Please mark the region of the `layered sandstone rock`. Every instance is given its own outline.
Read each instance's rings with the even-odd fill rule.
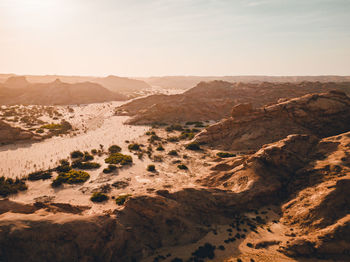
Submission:
[[[265,144],[273,142],[282,139],[290,134],[310,134],[321,138],[339,134],[350,130],[350,98],[344,93],[337,91],[332,91],[328,93],[314,94],[306,95],[302,97],[288,100],[259,109],[253,110],[247,105],[244,106],[240,105],[233,109],[233,116],[207,128],[195,137],[196,142],[204,142],[212,146],[228,150],[235,150],[239,151],[250,150],[256,150]]]
[[[271,103],[275,103],[282,98],[295,98],[310,93],[320,93],[335,89],[350,93],[350,83],[327,83],[313,82],[291,83],[267,83],[265,82],[257,84],[247,83],[231,83],[223,81],[213,81],[208,83],[202,82],[193,88],[179,95],[154,95],[144,98],[140,98],[121,106],[116,109],[116,114],[132,116],[128,123],[133,124],[150,124],[156,122],[162,122],[169,123],[191,121],[219,120],[225,117],[230,117],[230,111],[233,106],[242,103],[251,103],[253,107],[259,107]]]

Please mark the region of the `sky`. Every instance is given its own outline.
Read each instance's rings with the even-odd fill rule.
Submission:
[[[101,76],[113,74],[121,76],[207,75],[213,76],[234,75],[350,75],[350,0],[0,0],[0,73],[86,75]]]

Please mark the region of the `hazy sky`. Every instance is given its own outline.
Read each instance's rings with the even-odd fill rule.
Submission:
[[[243,74],[286,75],[312,75],[327,74],[350,75],[350,0],[0,0],[0,73],[35,74],[105,75],[112,74],[123,76],[177,75],[239,75]]]

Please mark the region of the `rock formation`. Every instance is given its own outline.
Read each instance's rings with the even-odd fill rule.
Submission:
[[[314,136],[306,135],[292,135],[280,141],[265,146],[252,155],[239,156],[220,163],[212,168],[213,172],[199,181],[203,188],[188,188],[172,193],[165,190],[158,191],[155,196],[139,196],[130,198],[126,203],[124,209],[102,216],[81,216],[71,211],[77,208],[65,207],[65,213],[53,214],[48,217],[36,215],[36,212],[49,212],[48,205],[37,204],[32,206],[9,203],[0,210],[2,217],[0,224],[0,256],[7,261],[39,261],[47,259],[53,261],[138,261],[162,246],[180,245],[193,242],[202,237],[210,230],[208,226],[213,223],[229,223],[233,217],[248,210],[271,204],[281,206],[281,222],[287,225],[293,225],[295,237],[294,241],[279,243],[281,252],[294,257],[310,256],[333,259],[340,256],[346,259],[350,259],[348,251],[350,247],[349,230],[349,200],[346,191],[349,184],[349,154],[350,132],[341,135],[320,140]]]
[[[247,83],[232,83],[221,81],[214,81],[207,83],[203,82],[191,89],[179,95],[153,95],[148,97],[137,99],[119,107],[116,110],[117,115],[128,115],[133,117],[127,123],[134,124],[151,124],[155,122],[162,122],[169,123],[191,121],[218,120],[230,116],[230,111],[233,106],[242,103],[251,103],[253,107],[260,107],[270,103],[275,103],[281,98],[295,98],[310,93],[319,93],[335,89],[350,93],[350,83],[327,83],[313,82],[291,83],[267,83],[265,82],[257,84]]]
[[[321,138],[339,134],[350,130],[350,98],[343,93],[338,91],[332,91],[328,93],[314,94],[306,95],[300,98],[291,99],[286,101],[268,106],[260,109],[252,110],[249,104],[245,105],[239,105],[233,108],[232,113],[232,117],[223,120],[207,128],[195,137],[196,142],[204,142],[215,147],[230,150],[240,151],[249,150],[256,150],[265,144],[279,140],[290,134],[311,134]]]

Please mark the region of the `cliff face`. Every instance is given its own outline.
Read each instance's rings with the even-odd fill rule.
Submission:
[[[295,98],[310,93],[319,93],[329,91],[335,89],[350,93],[350,83],[324,83],[314,82],[292,83],[261,83],[257,84],[247,83],[232,83],[221,81],[215,81],[207,83],[203,82],[182,94],[178,95],[155,95],[144,98],[137,99],[131,102],[121,106],[116,109],[117,115],[128,115],[133,117],[129,121],[130,124],[150,124],[154,122],[164,122],[169,123],[191,121],[218,120],[229,116],[230,109],[235,105],[242,103],[251,103],[253,107],[260,107],[270,103],[275,103],[281,98]]]
[[[239,105],[233,108],[231,113],[231,117],[209,127],[194,138],[198,142],[204,142],[212,146],[228,150],[235,150],[239,151],[250,150],[256,150],[265,144],[273,142],[283,138],[290,134],[311,134],[321,138],[339,134],[350,130],[350,98],[341,92],[336,91],[332,91],[328,93],[316,94],[311,94],[298,98],[289,100],[255,110],[252,109],[251,105]]]
[[[36,136],[32,133],[28,131],[25,131],[19,128],[12,127],[6,123],[2,121],[0,121],[0,145],[9,144],[14,143],[20,141],[37,140],[41,138],[38,136]]]
[[[157,248],[164,246],[179,245],[193,242],[204,236],[211,229],[207,226],[213,223],[231,223],[232,218],[249,210],[271,204],[281,207],[281,222],[287,226],[293,224],[295,237],[293,241],[279,243],[281,252],[296,257],[309,256],[331,258],[339,256],[349,259],[347,251],[350,247],[348,214],[350,210],[346,190],[350,180],[348,159],[350,138],[350,132],[321,140],[311,135],[292,135],[282,140],[265,146],[254,154],[235,157],[218,164],[212,168],[213,172],[197,182],[202,184],[203,188],[187,188],[171,193],[165,190],[158,191],[156,195],[131,197],[126,203],[124,209],[104,216],[79,216],[75,211],[80,209],[62,205],[63,210],[57,211],[48,217],[40,216],[44,212],[50,212],[51,206],[45,205],[34,206],[17,204],[12,202],[2,203],[0,227],[0,256],[7,261],[38,261],[48,259],[54,261],[137,261],[153,252]]]

